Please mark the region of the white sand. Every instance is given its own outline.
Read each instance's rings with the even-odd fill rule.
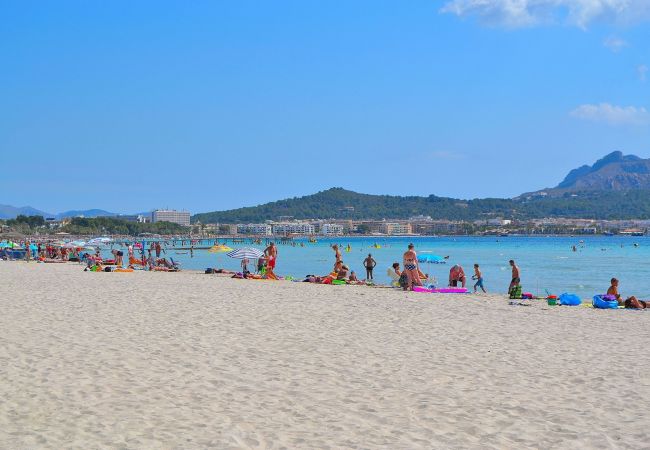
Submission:
[[[500,296],[434,296],[377,288],[309,285],[305,283],[244,281],[192,273],[85,273],[76,265],[0,262],[0,448],[11,448],[298,448],[641,448],[650,446],[650,350],[648,345],[650,312],[593,310],[581,307],[511,306]]]

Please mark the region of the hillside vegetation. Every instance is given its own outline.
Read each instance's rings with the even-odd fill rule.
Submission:
[[[385,218],[406,219],[418,215],[430,216],[435,219],[464,220],[473,220],[497,217],[524,219],[557,217],[607,219],[650,218],[650,190],[614,191],[596,191],[574,192],[561,197],[547,198],[537,197],[529,199],[485,199],[461,200],[431,195],[427,197],[410,196],[406,197],[396,196],[362,194],[340,188],[333,188],[312,195],[273,202],[257,206],[198,214],[192,217],[194,222],[209,223],[235,223],[258,222],[266,220],[276,220],[281,216],[291,216],[297,219],[320,218],[351,219],[371,219],[380,220]]]

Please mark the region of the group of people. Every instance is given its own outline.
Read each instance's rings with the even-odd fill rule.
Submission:
[[[448,286],[453,287],[458,287],[459,285],[464,288],[466,287],[467,281],[464,270],[461,265],[456,264],[450,268],[449,274]],[[512,294],[513,290],[517,289],[521,285],[520,270],[514,260],[510,260],[509,263],[512,273],[511,281],[508,287],[508,295]],[[473,286],[473,290],[475,293],[480,289],[485,293],[487,292],[484,285],[483,275],[479,264],[475,263],[473,266],[474,273],[471,278],[475,281]]]
[[[646,309],[648,306],[648,302],[641,300],[637,299],[634,295],[624,299],[618,291],[619,281],[617,278],[612,278],[610,281],[610,286],[607,291],[606,295],[611,296],[616,299],[619,305],[629,309]]]
[[[391,268],[387,271],[395,285],[401,286],[404,290],[413,290],[413,286],[423,286],[423,280],[429,279],[428,274],[424,274],[420,268],[414,244],[411,243],[403,255],[403,270],[401,270],[398,262],[393,263]],[[459,264],[455,264],[449,269],[448,287],[460,287],[465,288],[467,284],[467,278],[463,267]],[[512,276],[508,291],[509,296],[516,289],[521,287],[520,269],[513,260],[508,261],[512,271]],[[473,267],[474,272],[471,278],[475,281],[473,288],[475,294],[480,288],[483,293],[487,293],[484,284],[483,274],[479,264],[475,263]]]

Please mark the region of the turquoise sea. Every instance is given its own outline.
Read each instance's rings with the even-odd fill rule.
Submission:
[[[446,285],[449,268],[454,264],[461,264],[469,278],[473,272],[473,263],[480,263],[487,291],[505,293],[511,278],[508,260],[513,258],[520,267],[523,289],[536,295],[544,295],[546,290],[554,294],[570,292],[587,298],[607,290],[611,276],[619,278],[622,295],[634,295],[650,299],[650,239],[646,237],[603,236],[583,237],[545,237],[511,236],[507,237],[359,237],[319,238],[317,243],[310,243],[305,239],[295,239],[296,246],[279,244],[277,274],[299,278],[309,274],[328,274],[333,265],[334,257],[331,245],[336,242],[342,247],[344,262],[362,278],[366,277],[362,261],[371,252],[378,264],[375,270],[375,282],[386,284],[390,281],[386,272],[393,262],[402,262],[402,255],[408,243],[413,241],[417,252],[450,257],[446,264],[421,264],[422,270],[436,277],[439,285]],[[182,268],[200,270],[210,267],[239,270],[240,261],[231,259],[224,253],[210,253],[206,250],[195,250],[193,257],[184,251],[168,249],[166,256],[170,256],[181,263]],[[233,248],[248,246],[263,249],[266,245],[234,244],[229,240],[218,240]],[[350,253],[344,250],[348,244],[352,247]],[[373,244],[379,244],[381,248],[372,248]],[[201,245],[212,244],[202,240]],[[571,249],[575,244],[577,251]]]

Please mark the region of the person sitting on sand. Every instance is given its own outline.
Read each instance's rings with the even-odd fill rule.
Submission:
[[[464,289],[466,285],[466,276],[461,265],[456,264],[450,269],[449,276],[449,282],[448,286],[457,288],[459,281]]]
[[[344,280],[346,279],[348,275],[349,269],[346,265],[342,264],[340,269],[337,273],[337,280]]]
[[[632,296],[623,301],[621,296],[618,291],[619,280],[615,278],[611,278],[611,284],[607,291],[607,295],[615,297],[620,306],[624,306],[629,309],[647,309],[647,302],[642,300],[638,300],[635,296]]]
[[[251,272],[248,269],[248,265],[249,261],[246,257],[241,260],[241,264],[242,272],[244,275],[245,276]]]
[[[174,267],[172,263],[170,262],[165,258],[160,258],[155,261],[157,267],[164,267],[169,269],[173,269]]]
[[[265,271],[266,263],[266,258],[263,256],[259,258],[257,264],[257,273],[261,274],[262,273]]]
[[[392,267],[387,270],[387,274],[391,279],[391,285],[398,287],[399,285],[399,281],[401,274],[400,265],[398,262],[392,263]]]
[[[357,278],[355,271],[351,271],[348,280],[351,282],[357,282],[361,281]]]

